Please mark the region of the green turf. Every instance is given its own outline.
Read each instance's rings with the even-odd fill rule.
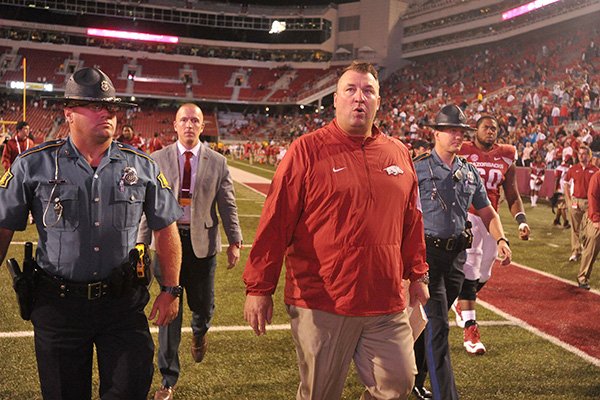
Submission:
[[[516,326],[504,326],[482,326],[481,330],[488,352],[484,357],[469,356],[462,349],[462,330],[452,327],[450,338],[452,358],[459,392],[463,400],[496,399],[600,399],[600,369],[559,347]],[[270,330],[266,336],[257,338],[250,331],[209,333],[209,351],[205,360],[200,364],[193,363],[189,351],[191,334],[183,333],[181,349],[182,374],[176,391],[178,400],[213,399],[225,400],[264,399],[282,400],[294,398],[298,382],[294,348],[289,331]],[[553,215],[547,205],[526,209],[532,230],[531,241],[525,242],[517,240],[517,225],[510,217],[503,203],[501,213],[507,235],[511,242],[515,261],[574,281],[578,265],[567,261],[569,254],[569,232],[552,226]],[[18,338],[0,338],[0,399],[40,399],[32,337]],[[244,287],[241,278],[243,267],[249,248],[242,250],[242,264],[232,270],[225,268],[225,254],[220,254],[216,280],[216,311],[213,326],[245,325],[243,318]],[[236,183],[235,187],[245,244],[252,244],[264,197]],[[4,332],[31,330],[31,324],[19,319],[6,267],[2,267],[0,273],[0,300],[4,306],[0,308],[0,330]],[[358,399],[363,390],[353,369],[347,381],[343,399]],[[281,283],[275,295],[274,324],[289,323],[283,304]],[[269,166],[252,166],[237,161],[235,166],[268,177],[273,176]],[[15,233],[15,241],[35,240],[37,233],[31,225],[26,231]],[[503,320],[498,316],[478,305],[479,320]],[[10,245],[9,257],[22,258],[22,247]],[[184,326],[189,326],[190,315],[186,306],[184,316]],[[160,375],[156,372],[152,391],[160,385]],[[95,373],[94,399],[97,399],[97,378]],[[154,283],[151,290],[154,296],[158,290]]]

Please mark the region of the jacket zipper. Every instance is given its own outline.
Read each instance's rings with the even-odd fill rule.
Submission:
[[[365,146],[365,141],[369,139],[364,139],[366,140],[362,142],[361,147],[361,152],[362,150],[364,164],[367,176],[369,194],[369,198],[372,202],[374,199],[372,187],[371,176],[367,160]]]

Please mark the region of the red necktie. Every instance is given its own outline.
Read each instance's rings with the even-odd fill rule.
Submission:
[[[193,155],[192,151],[185,151],[184,154],[186,158],[185,160],[183,174],[181,190],[181,198],[191,198],[190,188],[191,186],[191,164],[190,160]]]

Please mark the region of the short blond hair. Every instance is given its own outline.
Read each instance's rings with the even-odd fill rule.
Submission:
[[[343,69],[340,75],[341,76],[348,71],[353,71],[361,73],[368,73],[372,74],[376,81],[378,81],[378,73],[375,67],[371,63],[357,61],[355,60],[348,66]]]

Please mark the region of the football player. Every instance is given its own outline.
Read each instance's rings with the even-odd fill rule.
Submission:
[[[531,231],[527,223],[522,201],[517,187],[515,162],[516,158],[516,149],[512,145],[496,143],[499,125],[495,117],[488,115],[482,115],[477,122],[477,129],[473,142],[465,142],[459,153],[476,166],[485,185],[489,199],[493,207],[497,212],[500,195],[500,186],[504,191],[506,200],[511,213],[519,225],[519,235],[522,240],[527,240]],[[497,256],[497,244],[487,230],[479,217],[470,211],[468,218],[472,225],[472,230],[474,237],[472,247],[467,250],[467,260],[464,266],[465,279],[457,303],[452,307],[456,314],[457,324],[464,328],[464,347],[468,353],[481,355],[485,353],[485,346],[481,343],[479,330],[476,321],[476,313],[475,309],[477,294],[490,278],[492,266]]]

